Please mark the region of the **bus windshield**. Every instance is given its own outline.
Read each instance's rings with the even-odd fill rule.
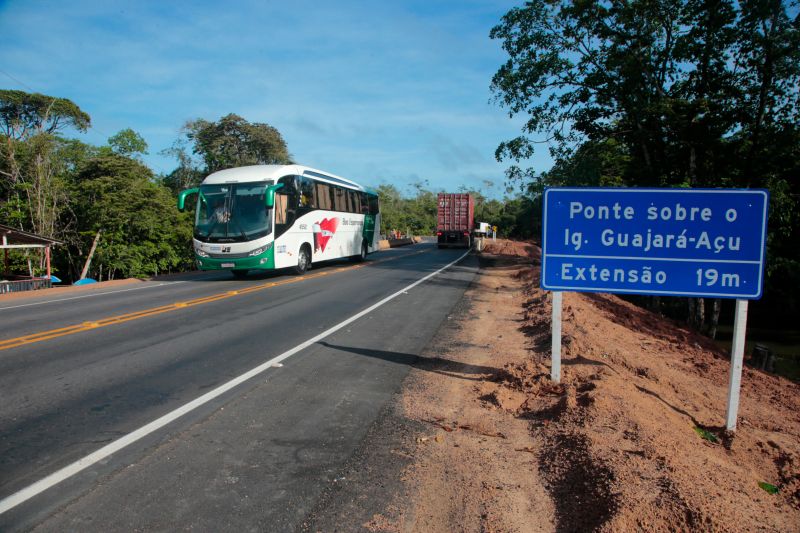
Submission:
[[[272,230],[271,210],[265,207],[265,189],[272,182],[252,182],[248,183],[234,183],[210,185],[201,185],[198,196],[194,234],[195,238],[204,242],[241,242],[253,240],[270,234]]]

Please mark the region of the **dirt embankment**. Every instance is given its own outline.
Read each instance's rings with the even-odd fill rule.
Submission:
[[[471,309],[452,326],[450,345],[426,356],[437,364],[414,368],[402,396],[403,415],[430,430],[415,436],[410,465],[404,475],[407,493],[362,526],[372,531],[800,531],[800,386],[784,379],[748,369],[744,371],[738,432],[730,439],[723,432],[729,370],[728,355],[684,327],[610,295],[564,294],[562,384],[556,386],[549,380],[550,295],[538,288],[538,249],[533,244],[500,241],[484,251],[482,273],[468,295]]]

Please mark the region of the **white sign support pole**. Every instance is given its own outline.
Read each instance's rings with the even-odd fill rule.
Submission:
[[[551,378],[554,383],[560,383],[561,375],[561,351],[562,307],[562,292],[558,291],[552,291],[552,337],[551,360]]]
[[[736,302],[732,349],[731,352],[731,367],[726,419],[726,429],[729,431],[735,431],[736,427],[737,417],[740,395],[741,377],[743,365],[743,360],[748,304],[747,300],[738,299]]]

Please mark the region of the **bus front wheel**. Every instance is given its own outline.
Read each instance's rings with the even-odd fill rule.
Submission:
[[[310,257],[309,248],[305,245],[300,248],[298,256],[298,262],[294,269],[295,273],[299,275],[303,275],[308,269],[310,264]]]

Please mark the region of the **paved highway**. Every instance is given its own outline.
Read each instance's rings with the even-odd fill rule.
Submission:
[[[476,260],[461,250],[439,250],[429,243],[373,254],[365,264],[333,263],[312,269],[303,278],[276,272],[235,280],[226,273],[207,273],[55,296],[41,294],[0,302],[0,531],[53,531],[169,531],[183,529],[218,531],[288,531],[298,528],[401,384],[406,373],[476,274]]]

